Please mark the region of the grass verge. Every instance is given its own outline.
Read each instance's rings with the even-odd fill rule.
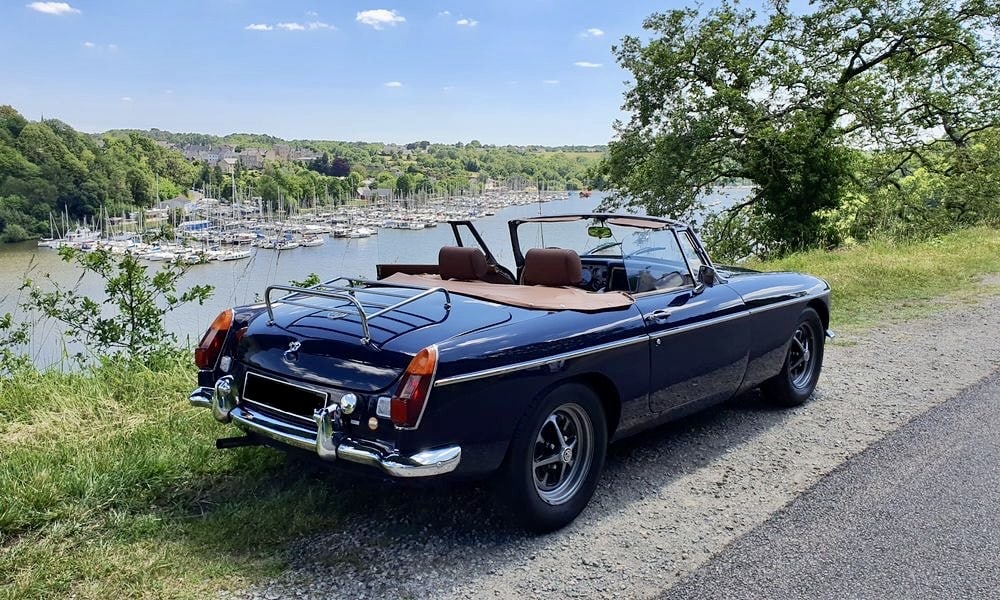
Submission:
[[[261,448],[222,453],[214,449],[214,438],[225,434],[205,410],[188,407],[185,398],[193,386],[194,369],[180,362],[163,372],[153,372],[140,365],[104,365],[84,373],[20,372],[0,383],[0,597],[31,598],[205,597],[211,590],[242,585],[281,569],[281,543],[314,527],[336,528],[341,515],[334,509],[346,493],[326,471],[299,464],[292,469],[283,463],[296,460]]]
[[[216,425],[206,410],[188,407],[185,398],[195,381],[193,368],[181,361],[158,373],[140,365],[105,364],[81,373],[22,371],[0,381],[0,597],[31,598],[203,597],[218,589],[237,588],[282,569],[287,542],[313,530],[332,531],[342,524],[347,506],[356,514],[379,499],[379,486],[352,486],[352,480],[265,448],[223,452],[214,450],[214,438],[235,433]],[[858,326],[891,316],[926,310],[943,294],[972,294],[983,275],[1000,272],[1000,230],[970,228],[929,242],[912,244],[881,243],[832,252],[809,252],[753,266],[771,270],[799,270],[825,277],[834,288],[834,326]]]
[[[832,327],[854,328],[889,319],[907,318],[933,310],[937,300],[944,296],[960,298],[982,292],[980,283],[986,275],[1000,273],[1000,229],[973,228],[959,231],[928,241],[912,243],[879,242],[832,251],[812,251],[795,254],[782,259],[747,265],[753,268],[775,271],[782,270],[806,272],[824,278],[832,286]]]

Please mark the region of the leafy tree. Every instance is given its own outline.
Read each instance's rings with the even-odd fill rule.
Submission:
[[[755,237],[746,247],[760,253],[780,253],[819,242],[821,211],[835,209],[854,183],[855,173],[869,156],[888,152],[899,159],[868,175],[875,186],[890,185],[928,163],[928,146],[945,156],[945,163],[983,132],[1000,124],[1000,64],[996,29],[1000,22],[1000,4],[983,0],[815,0],[808,14],[792,15],[787,0],[771,0],[762,15],[728,0],[706,13],[692,8],[651,15],[643,24],[653,37],[649,42],[628,35],[615,50],[619,62],[636,79],[626,93],[624,108],[632,113],[628,121],[615,123],[618,139],[611,143],[603,171],[609,185],[620,191],[616,203],[644,207],[654,214],[692,214],[701,195],[727,179],[746,179],[756,186],[747,200],[716,221],[710,233],[717,241],[731,237],[734,223],[749,225]]]
[[[414,188],[414,183],[411,175],[405,173],[396,178],[395,189],[403,195],[410,193]]]

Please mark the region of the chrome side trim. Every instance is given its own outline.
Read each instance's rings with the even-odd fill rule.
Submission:
[[[435,387],[439,387],[479,379],[501,375],[521,370],[538,367],[626,346],[637,343],[648,342],[649,338],[646,334],[582,349],[514,364],[439,379],[435,383]]]
[[[813,295],[805,294],[802,296],[770,304],[760,307],[749,308],[750,315],[769,310],[780,308],[798,303],[803,303],[816,298],[821,298],[828,294],[817,294]]]
[[[727,315],[672,328],[650,335],[650,339],[654,340],[689,331],[749,316],[752,313],[749,311],[742,311]]]
[[[542,358],[443,378],[435,382],[434,387],[438,387],[492,377],[563,361],[634,344],[663,338],[672,335],[733,320],[769,310],[826,296],[829,292],[822,294],[809,294],[757,308],[753,308],[716,318],[677,327],[650,335],[636,336],[622,340]]]

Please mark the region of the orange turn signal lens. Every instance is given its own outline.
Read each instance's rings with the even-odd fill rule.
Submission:
[[[390,418],[397,427],[411,428],[416,426],[419,421],[430,392],[430,387],[436,371],[438,359],[438,352],[437,347],[432,345],[423,349],[414,356],[402,377],[396,392],[390,403]]]
[[[227,309],[219,314],[212,323],[210,327],[203,337],[199,345],[195,350],[195,362],[199,369],[211,369],[217,361],[227,334],[232,325],[234,315],[232,309]]]
[[[421,350],[411,361],[406,371],[407,373],[412,375],[429,376],[433,375],[436,369],[438,358],[438,352],[437,347],[432,345]]]

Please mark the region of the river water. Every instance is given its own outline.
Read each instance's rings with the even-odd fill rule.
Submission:
[[[376,263],[436,263],[438,248],[455,243],[451,230],[447,224],[422,230],[380,229],[378,235],[359,239],[337,239],[327,236],[324,246],[278,251],[260,249],[248,260],[210,263],[192,266],[181,282],[181,289],[197,284],[212,284],[216,292],[204,305],[186,304],[167,316],[166,323],[182,342],[195,343],[215,316],[226,307],[253,302],[269,284],[284,284],[316,273],[324,280],[344,276],[374,279]],[[48,290],[52,287],[43,279],[46,274],[63,287],[77,286],[80,292],[96,299],[104,297],[101,282],[94,277],[81,278],[79,268],[61,260],[55,250],[37,247],[35,241],[0,246],[0,314],[11,312],[20,322],[28,322],[31,329],[31,342],[28,351],[38,366],[66,365],[62,357],[76,352],[99,353],[101,348],[80,348],[68,346],[61,326],[49,320],[43,320],[20,308],[26,294],[18,289],[27,276]],[[477,219],[474,224],[500,263],[512,268],[513,264],[507,221],[514,218],[542,215],[590,212],[601,202],[603,195],[595,192],[590,198],[579,198],[575,193],[568,199],[504,208],[495,215]],[[720,207],[728,206],[746,194],[746,188],[731,188],[705,200]],[[156,263],[150,263],[151,271],[159,267]]]

